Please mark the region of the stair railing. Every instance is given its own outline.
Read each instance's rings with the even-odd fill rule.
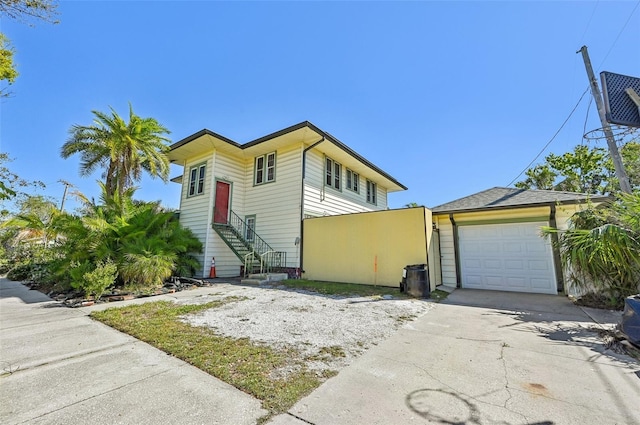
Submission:
[[[259,255],[269,251],[273,251],[273,248],[256,233],[252,230],[252,235],[253,241],[248,241],[246,237],[247,226],[245,222],[236,214],[230,210],[229,215],[228,225],[232,227],[240,238],[245,242]]]
[[[249,271],[253,264],[255,260],[255,253],[252,251],[244,256],[244,277],[246,277],[250,274]]]
[[[256,255],[260,257],[260,267],[261,273],[268,273],[275,268],[285,267],[286,263],[286,252],[276,251],[256,233],[254,229],[250,229],[252,240],[248,240],[247,235],[248,228],[246,222],[240,218],[237,214],[230,210],[229,213],[229,218],[226,223],[211,223],[215,229],[220,228],[229,229],[251,252],[245,255],[243,260],[245,267],[245,275],[251,268],[256,259]]]
[[[261,257],[260,264],[261,269],[261,273],[268,273],[272,271],[276,268],[280,268],[285,267],[286,263],[286,252],[272,250],[264,253],[259,257]]]

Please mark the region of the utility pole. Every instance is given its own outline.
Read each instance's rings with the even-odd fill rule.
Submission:
[[[601,92],[594,74],[586,46],[583,46],[577,53],[582,53],[583,60],[585,64],[586,71],[589,79],[592,94],[596,102],[599,116],[607,142],[608,148],[613,161],[617,177],[620,184],[621,191],[625,193],[631,194],[632,192],[628,176],[627,175],[610,126],[606,119],[606,115]]]
[[[59,182],[65,185],[60,208],[61,213],[63,211],[66,195],[67,195],[68,187],[72,184],[64,180],[59,180]]]

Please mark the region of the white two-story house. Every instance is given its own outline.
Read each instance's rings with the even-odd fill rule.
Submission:
[[[260,267],[285,270],[292,275],[304,269],[302,250],[304,239],[302,221],[308,217],[354,213],[387,209],[387,193],[408,189],[393,177],[373,164],[328,133],[305,121],[255,140],[241,144],[206,129],[200,131],[173,144],[168,155],[171,162],[183,166],[183,175],[171,180],[182,185],[180,208],[180,222],[194,232],[203,244],[204,249],[199,258],[202,267],[200,276],[209,277],[211,260],[215,257],[217,277],[239,276],[245,269],[254,271]]]

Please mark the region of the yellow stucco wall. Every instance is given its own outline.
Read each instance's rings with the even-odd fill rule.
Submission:
[[[303,248],[304,262],[304,278],[315,280],[364,284],[397,287],[402,278],[403,267],[412,264],[428,264],[428,246],[427,241],[431,241],[432,223],[431,212],[425,208],[407,208],[401,209],[305,219]],[[435,283],[432,277],[430,286],[435,290]]]

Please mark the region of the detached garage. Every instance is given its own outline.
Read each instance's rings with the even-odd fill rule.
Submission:
[[[550,240],[539,235],[541,227],[548,226],[566,229],[570,217],[588,202],[597,203],[609,199],[579,193],[538,190],[528,190],[497,187],[432,208],[434,229],[439,237],[441,265],[440,283],[448,286],[478,289],[553,294],[565,291],[565,286],[559,253]]]

